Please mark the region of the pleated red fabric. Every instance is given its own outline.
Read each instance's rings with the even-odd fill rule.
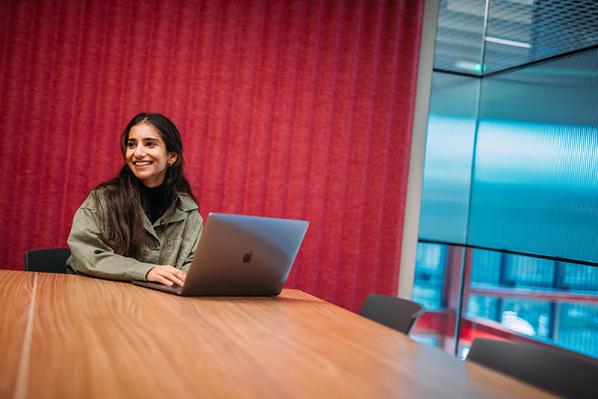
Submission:
[[[423,1],[325,1],[276,0],[228,1],[57,0],[16,1],[0,1],[0,114],[3,136],[0,148],[1,195],[0,200],[1,233],[0,268],[22,269],[25,249],[65,246],[73,214],[92,187],[116,174],[122,162],[117,139],[129,119],[139,111],[161,112],[177,123],[183,137],[187,173],[204,215],[212,211],[306,219],[312,223],[286,287],[298,288],[350,309],[357,309],[368,292],[396,293],[423,8]]]

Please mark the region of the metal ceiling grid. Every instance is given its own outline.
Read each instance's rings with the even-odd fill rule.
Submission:
[[[435,55],[435,69],[479,76],[527,64],[544,59],[585,49],[598,45],[598,1],[592,0],[441,0]]]

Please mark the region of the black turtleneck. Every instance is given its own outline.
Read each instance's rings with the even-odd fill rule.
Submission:
[[[141,183],[140,190],[141,202],[146,215],[152,224],[161,217],[168,207],[166,195],[166,190],[164,185],[156,187],[147,187]]]

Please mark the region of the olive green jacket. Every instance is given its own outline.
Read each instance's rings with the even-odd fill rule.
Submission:
[[[108,279],[128,281],[135,280],[145,280],[150,269],[157,265],[170,265],[187,272],[193,257],[193,253],[202,231],[202,219],[197,205],[190,196],[184,193],[179,193],[180,204],[173,212],[163,215],[152,225],[145,213],[143,225],[146,236],[146,243],[141,255],[136,259],[115,254],[111,247],[106,244],[100,237],[105,228],[101,225],[99,214],[103,208],[99,206],[98,202],[92,192],[76,212],[68,240],[71,256],[66,263],[76,272]]]

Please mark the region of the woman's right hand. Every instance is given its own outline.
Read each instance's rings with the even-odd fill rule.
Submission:
[[[153,268],[147,273],[146,278],[147,281],[151,281],[161,283],[168,286],[172,286],[174,284],[181,286],[183,285],[186,277],[186,274],[182,271],[170,265],[158,265]]]

